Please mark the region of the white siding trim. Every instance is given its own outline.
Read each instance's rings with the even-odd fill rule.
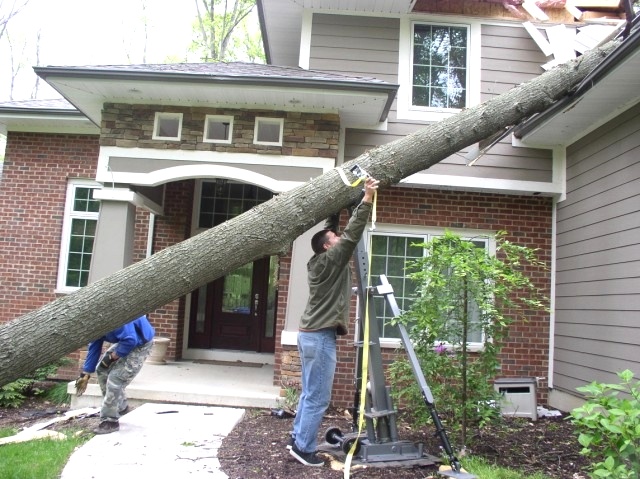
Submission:
[[[94,198],[100,200],[127,202],[156,214],[164,215],[164,208],[160,205],[137,193],[127,188],[115,188],[108,186],[106,186],[94,192]]]
[[[562,147],[554,148],[552,153],[553,157],[552,166],[552,183],[561,187],[561,191],[557,201],[564,201],[566,198],[566,148]]]
[[[549,330],[548,367],[548,375],[547,382],[549,390],[553,389],[554,360],[555,314],[555,301],[556,279],[557,267],[556,269],[557,253],[557,204],[558,200],[554,200],[552,208],[552,232],[551,237],[552,241],[551,248],[550,286],[550,311],[549,315],[550,319]]]
[[[443,188],[447,189],[458,188],[465,190],[495,192],[499,192],[509,194],[528,194],[539,193],[547,196],[552,195],[556,196],[562,194],[564,186],[555,182],[551,183],[543,182],[470,177],[447,175],[442,175],[423,173],[417,173],[402,180],[399,184],[410,186],[426,186]]]
[[[311,10],[305,9],[302,15],[302,21],[299,56],[299,67],[308,70],[310,62],[311,39],[312,33],[313,13]]]
[[[226,153],[203,151],[162,150],[138,148],[125,149],[116,147],[101,147],[99,156],[96,180],[106,185],[117,183],[134,184],[154,186],[179,179],[199,177],[222,177],[249,182],[262,186],[275,192],[285,191],[299,185],[301,182],[281,181],[243,169],[241,165],[245,164],[294,167],[303,167],[313,169],[321,169],[324,173],[335,167],[335,160],[328,158],[296,156],[264,155],[245,153]],[[172,160],[178,162],[197,162],[202,164],[194,165],[175,166],[147,173],[123,172],[115,172],[110,169],[109,164],[110,157],[128,157],[134,162],[136,158],[145,159]]]

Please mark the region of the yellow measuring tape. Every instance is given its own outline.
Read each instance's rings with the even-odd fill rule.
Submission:
[[[370,286],[371,246],[371,236],[369,236],[368,247],[367,284],[365,290],[365,306],[362,361],[362,373],[360,389],[358,432],[356,440],[354,441],[345,461],[343,479],[349,479],[352,459],[358,444],[358,440],[362,432],[364,421],[368,375],[369,349],[369,297],[368,290]],[[337,168],[340,175],[344,183],[349,186],[355,187],[362,181],[363,177],[359,177],[355,182],[349,183],[342,169]],[[372,225],[371,230],[375,230],[377,199],[377,190],[374,194],[372,212]]]

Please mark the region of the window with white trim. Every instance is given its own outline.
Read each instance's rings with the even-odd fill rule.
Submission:
[[[183,116],[182,113],[178,113],[156,112],[154,122],[153,139],[160,140],[168,140],[179,141],[181,138],[181,129]]]
[[[216,143],[223,143],[230,144],[232,140],[233,123],[234,117],[232,116],[207,115],[205,119],[205,127],[203,137],[203,142]]]
[[[283,136],[284,118],[279,118],[255,117],[254,140],[254,144],[278,146],[282,145]]]
[[[451,23],[446,17],[433,17],[428,20],[401,20],[398,82],[400,86],[397,96],[397,119],[429,121],[439,121],[480,102],[481,36],[481,24],[472,18],[462,23]]]
[[[101,186],[95,181],[75,179],[70,181],[68,185],[60,253],[57,289],[61,291],[72,291],[87,285],[92,256],[96,230],[99,215],[100,201],[93,198],[94,191]]]
[[[435,237],[443,235],[440,231],[427,232],[419,234],[390,231],[386,232],[379,228],[371,233],[371,261],[370,272],[372,285],[380,284],[379,275],[384,274],[393,288],[394,295],[400,311],[409,311],[418,286],[409,278],[406,270],[407,262],[422,257],[425,250],[415,244],[426,243]],[[375,295],[374,299],[380,337],[384,340],[400,340],[400,335],[397,326],[389,324],[393,318],[393,314],[385,298]],[[460,234],[465,238],[490,252],[493,247],[490,243],[489,237],[481,236]],[[479,312],[476,304],[469,304],[469,315],[479,319]],[[482,338],[478,331],[470,342],[470,346],[480,346]]]
[[[451,109],[459,110],[467,106],[467,73],[468,27],[461,26],[425,24],[414,23],[413,27],[412,106],[420,108]]]

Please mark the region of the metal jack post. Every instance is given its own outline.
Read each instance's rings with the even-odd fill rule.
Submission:
[[[447,455],[451,469],[450,471],[439,471],[439,475],[461,479],[476,479],[474,475],[461,471],[461,465],[454,453],[443,425],[436,410],[433,395],[427,383],[414,350],[413,346],[407,332],[403,324],[398,324],[402,342],[410,362],[415,377],[421,390],[422,395],[433,422],[436,428],[436,433]],[[380,275],[380,280],[381,284],[377,288],[377,292],[385,297],[395,317],[400,316],[400,311],[394,296],[392,287],[385,275]]]
[[[358,329],[359,335],[355,385],[356,389],[353,412],[354,422],[354,432],[343,435],[338,428],[331,428],[326,432],[325,439],[331,446],[339,445],[346,456],[355,444],[354,459],[364,463],[400,462],[404,464],[421,465],[434,465],[441,462],[438,458],[424,453],[422,444],[398,440],[397,415],[384,374],[374,297],[376,293],[385,297],[395,317],[400,314],[392,289],[385,276],[380,276],[382,284],[376,288],[366,286],[369,263],[362,238],[353,253],[357,271],[357,285],[355,289],[359,299],[358,308]],[[453,453],[447,435],[435,409],[433,397],[422,372],[405,328],[400,325],[402,341],[411,363],[414,374],[420,386],[426,403],[436,428],[436,432],[447,454],[451,467],[451,471],[439,471],[440,475],[461,479],[476,479],[476,476],[461,471],[460,463]],[[367,433],[358,435],[357,428],[358,424],[362,361],[362,353],[364,345],[364,321],[368,312],[369,322],[368,384],[364,410],[364,418]]]

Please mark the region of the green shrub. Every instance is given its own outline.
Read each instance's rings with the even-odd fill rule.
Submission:
[[[67,391],[67,382],[57,382],[45,391],[44,396],[46,399],[54,404],[70,404],[70,395]]]
[[[0,407],[16,408],[22,405],[22,404],[27,398],[26,392],[30,389],[34,380],[21,378],[4,386],[0,387]]]
[[[528,275],[544,269],[544,264],[536,258],[536,250],[514,244],[506,239],[506,231],[495,234],[496,256],[489,255],[483,246],[485,242],[475,242],[448,231],[444,235],[424,244],[413,245],[424,248],[425,255],[407,264],[408,276],[416,284],[416,296],[408,310],[395,320],[405,325],[428,384],[432,390],[440,414],[450,430],[460,433],[462,443],[467,444],[467,426],[480,426],[498,416],[498,410],[493,406],[497,398],[491,383],[500,369],[499,353],[510,326],[515,320],[524,320],[533,311],[546,311],[547,300]],[[418,422],[427,421],[430,417],[406,359],[400,359],[390,366],[394,397],[412,412]],[[473,352],[468,347],[471,342],[478,343],[482,346]]]
[[[576,389],[585,394],[586,402],[583,406],[575,409],[571,413],[572,423],[577,426],[579,434],[578,440],[583,447],[581,453],[593,460],[591,478],[632,479],[639,479],[640,469],[640,382],[632,383],[633,374],[629,369],[617,374],[622,384],[606,384],[595,382]]]
[[[46,380],[56,372],[58,368],[67,363],[68,359],[63,359],[53,364],[39,368],[27,377],[18,379],[1,387],[0,388],[0,407],[7,407],[16,408],[21,406],[27,398],[42,394],[44,390],[38,386],[41,382]]]

